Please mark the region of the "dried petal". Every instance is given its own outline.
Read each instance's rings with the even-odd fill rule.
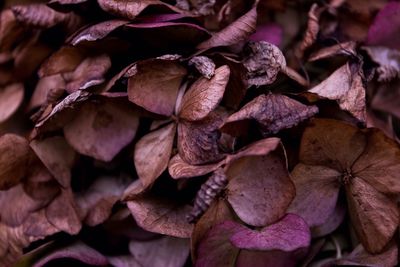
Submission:
[[[247,120],[256,120],[263,135],[266,135],[278,133],[280,130],[293,127],[302,121],[311,117],[318,112],[318,108],[315,106],[307,106],[297,101],[283,95],[271,94],[266,95],[260,95],[248,103],[237,112],[231,115],[225,122],[221,130],[237,136],[242,132],[245,133],[247,128],[242,126],[246,126]]]
[[[179,89],[182,80],[188,71],[175,61],[169,60],[148,60],[136,64],[136,72],[128,81],[128,90],[129,100],[138,105],[154,113],[166,116],[171,116],[173,112]]]
[[[213,164],[197,165],[191,165],[184,161],[179,154],[176,154],[169,162],[168,168],[170,176],[175,179],[188,178],[205,175],[212,172],[221,166],[224,162],[225,161],[221,161]]]
[[[135,146],[134,157],[134,162],[138,176],[141,181],[143,186],[147,187],[153,184],[155,181],[167,167],[170,158],[176,131],[176,126],[174,122],[168,125],[155,131],[151,132],[140,139]]]
[[[377,69],[378,77],[378,81],[383,82],[387,82],[400,76],[400,52],[397,50],[384,47],[362,47],[367,52],[374,62],[380,65]]]
[[[284,160],[280,157],[270,152],[268,155],[260,157],[244,157],[236,160],[228,166],[226,172],[229,182],[226,195],[229,202],[239,218],[248,224],[255,226],[264,226],[276,221],[284,215],[290,203],[295,195],[295,189],[293,184],[289,177]]]
[[[186,215],[190,212],[191,208],[190,206],[186,206],[178,205],[169,200],[157,197],[145,196],[143,197],[139,197],[133,200],[127,202],[128,207],[139,226],[148,231],[164,234],[176,237],[186,238],[190,237],[192,230],[192,225],[186,221]]]
[[[24,96],[24,88],[23,84],[17,83],[6,86],[7,87],[1,88],[0,89],[0,123],[4,122],[5,121],[11,117],[17,110],[20,106],[23,100]]]
[[[266,24],[257,25],[256,32],[248,38],[252,41],[264,41],[272,44],[276,46],[280,46],[282,42],[283,29],[280,25],[273,23],[264,23]]]
[[[352,41],[348,41],[348,42],[341,43],[321,49],[311,54],[308,59],[309,62],[315,61],[328,58],[342,54],[345,55],[355,55],[356,53],[356,43]]]
[[[56,75],[47,76],[40,79],[37,84],[32,96],[28,105],[28,109],[32,109],[48,104],[54,104],[52,103],[48,103],[48,96],[52,95],[55,92],[59,92],[60,90],[64,91],[65,86],[65,82],[61,75],[60,74],[56,74]]]
[[[225,91],[226,86],[229,80],[230,70],[228,66],[224,65],[215,70],[214,76],[209,80],[206,78],[202,77],[192,84],[192,85],[189,89],[185,94],[182,100],[182,103],[180,108],[179,117],[186,120],[192,121],[204,119],[209,113],[215,109],[222,99]]]
[[[191,58],[188,63],[190,67],[192,64],[198,71],[199,73],[208,79],[211,79],[215,72],[215,63],[209,58],[205,56],[196,56],[192,58]]]
[[[358,71],[352,71],[353,66],[348,63],[338,69],[322,82],[308,91],[314,93],[321,97],[330,99],[331,100],[336,100],[341,108],[351,113],[355,117],[362,122],[365,122],[366,116],[365,87],[364,89],[362,78]],[[356,66],[354,67],[358,68],[360,67]]]
[[[96,102],[92,101],[85,102],[80,111],[69,123],[64,126],[64,131],[65,137],[69,144],[80,153],[104,161],[111,161],[118,152],[133,140],[138,126],[138,118],[135,111],[125,101],[125,99],[105,99],[100,99]]]
[[[64,46],[50,56],[41,66],[38,72],[40,77],[52,75],[65,72],[72,71],[80,64],[85,57],[85,52],[80,49],[74,47]]]
[[[373,253],[380,253],[392,238],[398,226],[399,218],[399,212],[396,203],[389,198],[373,188],[373,187],[363,180],[357,177],[354,177],[349,185],[346,186],[346,192],[348,203],[350,219],[360,241],[368,252]]]

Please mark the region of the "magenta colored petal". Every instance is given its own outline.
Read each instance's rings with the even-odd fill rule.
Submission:
[[[385,46],[396,49],[400,49],[400,2],[393,2],[388,3],[377,15],[369,30],[366,43],[369,45],[378,45]]]
[[[78,242],[60,249],[52,252],[44,257],[33,265],[33,267],[40,267],[44,266],[49,262],[53,260],[64,258],[73,259],[80,261],[84,263],[96,266],[104,266],[108,264],[108,260],[101,254],[95,250],[81,242]]]
[[[131,23],[126,25],[127,27],[138,28],[154,28],[173,27],[177,27],[181,26],[183,27],[192,28],[203,32],[207,34],[210,34],[206,29],[202,27],[195,24],[190,23],[178,22],[164,22],[166,21],[162,22],[142,23]]]
[[[230,240],[234,246],[242,249],[257,250],[272,250],[293,251],[300,248],[308,247],[311,239],[309,227],[302,218],[294,214],[288,214],[276,223],[266,227],[259,231],[253,230],[240,226],[236,228],[236,233],[231,236]]]
[[[268,24],[258,25],[256,29],[256,32],[250,36],[250,40],[255,41],[266,41],[273,44],[277,46],[280,46],[282,39],[283,32],[282,27],[275,23],[266,23]]]

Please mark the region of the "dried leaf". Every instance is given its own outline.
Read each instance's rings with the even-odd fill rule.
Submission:
[[[141,138],[136,144],[134,154],[134,162],[138,176],[141,181],[143,186],[146,187],[151,186],[155,181],[167,167],[170,158],[176,131],[176,126],[174,122],[164,127],[150,133]]]
[[[168,168],[170,176],[175,179],[188,178],[205,175],[214,171],[221,166],[224,162],[224,161],[217,162],[217,163],[201,165],[192,165],[183,160],[179,154],[176,154],[169,162]]]
[[[311,62],[336,56],[339,55],[355,55],[356,53],[356,43],[352,41],[348,41],[348,42],[341,43],[321,49],[313,53],[308,57],[308,61]]]
[[[286,64],[285,58],[280,49],[276,46],[270,43],[263,41],[257,42],[249,42],[244,50],[245,56],[244,54],[243,64],[247,70],[247,86],[249,87],[254,85],[256,86],[267,85],[273,83],[276,79],[278,74],[282,68],[285,68]]]
[[[182,80],[188,71],[175,61],[169,60],[159,60],[155,59],[136,63],[136,73],[128,79],[128,90],[129,100],[138,105],[154,113],[166,116],[171,116],[173,112],[179,89]]]
[[[49,97],[50,95],[51,97],[54,92],[59,92],[60,90],[64,91],[65,86],[65,82],[61,75],[60,74],[56,74],[56,75],[47,76],[40,79],[37,84],[34,91],[32,96],[28,105],[28,109],[32,109],[51,103],[48,103]]]
[[[186,215],[190,212],[191,206],[186,206],[178,205],[169,200],[158,197],[143,196],[127,202],[128,207],[139,226],[148,231],[177,237],[186,238],[190,237],[192,230],[192,225],[186,221]]]
[[[226,174],[229,180],[226,197],[240,219],[249,225],[258,226],[264,226],[276,221],[284,215],[290,203],[295,195],[295,189],[293,184],[289,177],[284,160],[275,154],[269,153],[268,155],[260,157],[244,157],[236,160],[227,167]]]
[[[362,78],[358,71],[353,71],[354,67],[358,69],[360,67],[358,66],[351,66],[349,62],[338,69],[322,82],[308,91],[318,95],[323,98],[327,98],[331,100],[336,100],[341,108],[351,113],[355,117],[362,122],[365,122],[366,116],[365,87],[364,89]]]
[[[308,49],[316,41],[319,30],[319,22],[321,14],[323,10],[323,9],[318,7],[318,6],[315,2],[311,7],[308,13],[308,17],[307,28],[305,33],[301,42],[298,46],[295,52],[297,58],[302,58],[306,49]]]
[[[24,96],[24,88],[23,84],[17,83],[13,84],[11,84],[0,89],[0,124],[8,119],[17,111],[21,104],[23,100]]]
[[[381,47],[362,47],[369,55],[373,61],[380,65],[376,70],[378,75],[378,81],[383,82],[387,82],[396,78],[400,76],[400,53],[398,50]]]
[[[189,244],[188,239],[177,238],[173,237],[166,236],[155,240],[145,241],[146,242],[131,241],[129,245],[129,249],[131,253],[134,257],[137,262],[142,266],[163,267],[180,267],[184,265],[189,254]]]
[[[233,45],[245,40],[256,30],[257,14],[257,4],[255,4],[250,10],[227,27],[216,33],[212,37],[205,41],[197,45],[197,49],[206,50],[215,47],[224,46],[228,46]]]
[[[217,110],[213,112],[207,117],[200,121],[191,122],[181,121],[178,125],[178,150],[181,158],[188,163],[194,165],[205,164],[215,162],[220,160],[225,157],[219,150],[218,142],[220,135],[219,129],[227,115],[224,111]]]
[[[111,161],[120,150],[130,143],[135,136],[138,125],[138,118],[135,111],[126,103],[125,99],[112,99],[104,98],[97,101],[88,101],[81,107],[80,112],[69,123],[64,126],[64,131],[65,137],[69,144],[80,153],[104,161]]]
[[[200,74],[208,79],[211,79],[215,72],[215,63],[209,58],[205,56],[196,56],[192,58],[191,58],[188,63],[189,66],[194,66]]]
[[[228,117],[221,129],[223,131],[235,135],[239,135],[242,133],[246,133],[247,128],[246,121],[251,120],[256,120],[263,135],[275,134],[279,132],[280,130],[293,127],[302,121],[311,117],[318,112],[318,108],[315,106],[307,106],[297,101],[283,95],[273,94],[269,94],[267,95],[260,95],[248,103],[237,112]]]
[[[225,91],[226,86],[229,80],[230,70],[228,66],[224,65],[215,70],[214,76],[209,80],[203,77],[199,78],[196,82],[195,81],[185,94],[183,98],[178,116],[183,119],[193,121],[204,119],[212,111],[216,108],[222,99]]]

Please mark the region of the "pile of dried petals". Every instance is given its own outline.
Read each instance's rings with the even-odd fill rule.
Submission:
[[[400,2],[384,0],[370,1],[348,0],[312,1],[173,0],[4,0],[0,5],[0,266],[32,266],[199,267],[268,267],[357,265],[362,266],[394,266],[398,265],[400,169]]]

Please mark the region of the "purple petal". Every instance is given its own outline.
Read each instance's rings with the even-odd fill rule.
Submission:
[[[280,25],[273,23],[266,23],[268,24],[258,25],[256,29],[256,32],[250,36],[250,40],[255,41],[266,41],[273,44],[277,46],[280,46],[282,39],[283,31]]]

